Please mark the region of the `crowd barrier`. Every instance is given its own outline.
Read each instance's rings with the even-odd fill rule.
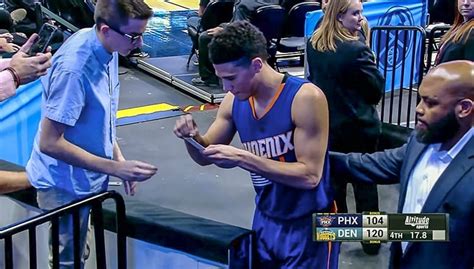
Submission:
[[[427,48],[426,58],[425,73],[429,71],[429,70],[434,64],[435,59],[433,57],[434,52],[438,52],[440,48],[440,44],[441,38],[450,28],[450,25],[444,24],[442,25],[436,25],[432,27],[428,27],[426,30],[427,36],[426,50]]]
[[[415,120],[415,107],[418,102],[417,88],[420,84],[423,77],[424,64],[423,59],[425,48],[424,42],[425,38],[425,33],[424,29],[418,26],[374,26],[371,31],[372,49],[376,56],[377,67],[381,71],[387,82],[391,82],[386,87],[381,103],[381,121],[389,123],[409,127],[411,121]],[[420,53],[410,53],[410,51],[420,51]],[[390,98],[385,98],[388,94]]]
[[[121,196],[115,192],[109,191],[87,197],[79,201],[76,201],[53,210],[45,212],[39,215],[23,221],[0,229],[0,240],[4,240],[4,245],[5,251],[4,255],[5,269],[14,269],[13,241],[13,237],[21,232],[28,231],[29,269],[37,269],[37,253],[36,228],[43,223],[51,222],[51,233],[52,269],[59,269],[59,218],[72,215],[73,222],[74,268],[81,268],[81,259],[79,237],[80,232],[79,227],[79,210],[86,207],[91,208],[91,213],[94,226],[96,257],[96,262],[97,268],[107,268],[104,235],[104,230],[102,208],[102,201],[112,198],[115,202],[115,221],[117,244],[117,269],[126,269],[126,239],[125,205]]]

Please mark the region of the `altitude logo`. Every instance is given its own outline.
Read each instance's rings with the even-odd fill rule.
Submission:
[[[417,229],[427,229],[429,228],[430,218],[425,216],[424,217],[412,216],[406,216],[405,221],[405,225],[409,226],[414,227]]]

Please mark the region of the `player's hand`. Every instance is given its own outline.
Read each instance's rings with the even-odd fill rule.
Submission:
[[[114,170],[115,172],[113,175],[125,181],[144,181],[150,178],[157,172],[157,168],[153,165],[138,161],[133,160],[131,161],[126,161],[116,162],[115,165],[116,166]]]
[[[232,168],[238,166],[240,161],[242,160],[242,156],[247,152],[232,146],[220,144],[213,144],[204,149],[202,153],[207,159],[216,165],[222,168]]]
[[[194,120],[193,119],[191,114],[187,114],[182,116],[176,121],[175,126],[173,131],[176,136],[180,138],[187,137],[196,137],[200,134],[199,133],[197,126]]]

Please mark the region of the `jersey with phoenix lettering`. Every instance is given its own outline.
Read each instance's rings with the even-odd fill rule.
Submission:
[[[309,81],[286,75],[279,89],[261,117],[257,119],[252,98],[245,100],[234,99],[232,111],[232,117],[244,148],[255,155],[281,162],[297,162],[295,151],[294,138],[295,125],[292,120],[291,109],[294,98],[301,86]],[[262,175],[251,172],[251,177],[256,193],[256,207],[267,216],[282,219],[292,219],[300,217],[316,212],[326,212],[333,200],[329,182],[327,153],[323,171],[323,175],[319,184],[316,188],[309,190],[300,189],[279,183]]]

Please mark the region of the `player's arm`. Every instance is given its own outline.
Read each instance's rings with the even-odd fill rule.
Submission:
[[[316,187],[319,183],[322,175],[328,139],[328,108],[326,99],[321,90],[312,84],[308,83],[302,86],[295,98],[292,105],[292,117],[295,125],[294,144],[297,160],[298,161],[289,163],[277,161],[258,156],[241,149],[230,148],[219,150],[219,153],[212,153],[216,159],[220,158],[229,160],[232,159],[239,167],[259,174],[273,181],[297,188],[306,189],[311,189]],[[222,157],[222,155],[228,155],[228,157]],[[227,164],[223,162],[223,167]]]
[[[179,137],[193,136],[200,144],[206,147],[212,144],[229,144],[232,140],[235,134],[235,127],[232,118],[232,108],[234,97],[231,93],[227,93],[219,107],[215,121],[210,126],[206,133],[204,135],[200,135],[196,124],[190,115],[182,116],[177,122],[174,131],[175,134]],[[201,152],[189,143],[185,143],[188,152],[194,161],[201,165],[208,165],[213,163],[201,154]]]
[[[209,128],[206,132],[201,138],[205,147],[211,144],[230,144],[236,132],[232,117],[232,109],[233,105],[234,97],[231,93],[227,93],[224,98],[219,108],[217,113],[216,120],[211,124]]]

